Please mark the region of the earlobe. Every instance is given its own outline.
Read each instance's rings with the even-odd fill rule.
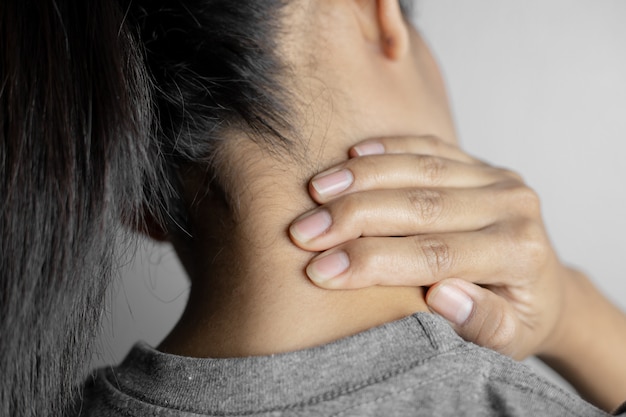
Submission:
[[[381,48],[389,59],[398,60],[408,53],[410,40],[408,24],[405,20],[398,0],[376,0],[377,8],[378,23],[380,30],[380,36]]]

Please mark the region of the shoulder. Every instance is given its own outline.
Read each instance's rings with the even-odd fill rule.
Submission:
[[[178,412],[156,405],[151,404],[143,400],[140,392],[128,392],[126,387],[122,384],[118,383],[118,378],[123,378],[123,373],[120,373],[117,368],[112,367],[99,369],[87,378],[82,390],[83,394],[75,415],[81,417],[119,417],[156,415],[166,417],[177,417],[181,415]]]
[[[471,416],[570,416],[588,417],[609,415],[575,395],[564,390],[539,376],[528,367],[507,357],[469,343],[464,343],[454,348],[429,358],[386,382],[394,387],[394,396],[407,398],[407,401],[419,402],[421,410],[426,409],[433,415],[450,416],[466,415]]]

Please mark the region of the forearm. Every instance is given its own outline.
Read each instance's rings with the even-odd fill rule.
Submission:
[[[539,357],[571,383],[580,394],[589,401],[610,412],[626,400],[626,315],[619,310],[598,291],[586,276],[576,271],[571,271],[571,276],[566,286],[563,314],[550,346]]]

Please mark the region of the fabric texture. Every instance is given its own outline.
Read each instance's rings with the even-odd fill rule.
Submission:
[[[326,345],[300,351],[269,356],[227,359],[202,359],[182,357],[161,353],[142,343],[136,345],[119,367],[102,369],[86,384],[81,416],[159,416],[172,417],[195,416],[343,416],[547,416],[590,417],[608,415],[577,397],[542,379],[525,366],[496,353],[464,341],[439,317],[426,313],[417,314]]]

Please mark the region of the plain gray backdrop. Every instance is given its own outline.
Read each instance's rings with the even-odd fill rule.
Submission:
[[[541,197],[544,217],[550,236],[562,259],[583,269],[613,301],[626,311],[626,275],[623,262],[626,258],[626,22],[626,0],[537,0],[515,1],[491,0],[417,0],[417,27],[431,44],[446,77],[462,145],[469,153],[497,165],[509,167],[519,172]],[[184,306],[188,292],[188,284],[171,248],[165,245],[155,247],[146,242],[131,262],[123,268],[111,294],[94,366],[119,362],[133,343],[141,339],[155,346],[174,325]]]

